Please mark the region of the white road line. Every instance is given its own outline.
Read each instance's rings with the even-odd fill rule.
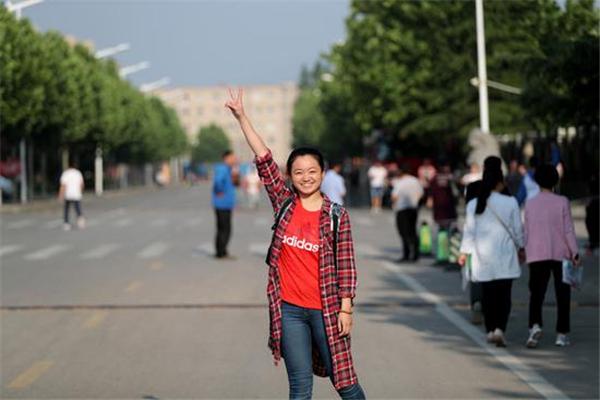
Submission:
[[[155,242],[147,246],[141,251],[138,253],[138,257],[145,259],[154,258],[159,256],[166,252],[170,246],[166,243],[158,241],[160,242]]]
[[[35,252],[26,254],[24,258],[28,260],[44,260],[63,252],[69,248],[65,245],[52,245],[54,246],[49,246]]]
[[[6,228],[11,229],[19,229],[33,225],[35,221],[31,219],[24,219],[26,220],[22,220],[13,222],[6,224]]]
[[[102,258],[110,254],[116,250],[120,245],[112,243],[107,243],[109,244],[104,244],[100,245],[93,249],[81,255],[81,259],[97,259]]]
[[[129,218],[124,218],[114,223],[115,226],[120,227],[125,227],[131,225],[133,221]]]
[[[215,247],[214,243],[205,242],[197,246],[193,251],[193,255],[196,256],[211,256],[211,257],[215,255]]]
[[[50,229],[54,229],[60,227],[63,223],[63,221],[59,219],[54,220],[50,221],[49,221],[44,224],[45,228]]]
[[[3,256],[13,253],[22,249],[22,246],[18,245],[7,245],[0,247],[0,257]]]
[[[269,243],[252,243],[248,245],[248,249],[251,254],[259,255],[262,256],[266,256],[268,251]]]
[[[399,279],[422,299],[436,305],[436,311],[470,338],[479,346],[490,354],[498,361],[514,373],[523,381],[542,396],[549,399],[569,399],[566,395],[540,375],[533,369],[511,354],[506,350],[501,348],[491,347],[486,341],[484,333],[468,322],[450,307],[437,295],[428,291],[425,287],[412,277],[402,272],[402,267],[386,261],[381,261],[386,269],[396,274]]]

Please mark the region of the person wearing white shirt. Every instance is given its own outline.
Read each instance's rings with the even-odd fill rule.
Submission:
[[[370,187],[371,205],[371,212],[377,213],[381,211],[382,198],[384,194],[384,190],[386,181],[388,174],[387,170],[382,164],[380,160],[376,160],[373,165],[369,168],[367,173],[369,180]]]
[[[341,164],[337,162],[330,162],[329,168],[324,177],[321,185],[321,189],[322,193],[326,194],[332,202],[342,205],[344,204],[344,197],[346,194],[346,190],[345,183],[343,178],[340,174],[341,170]]]
[[[500,194],[504,187],[504,177],[500,168],[490,168],[484,170],[480,191],[477,197],[467,204],[465,221],[459,259],[459,264],[465,267],[470,256],[471,280],[482,284],[482,301],[484,320],[489,342],[501,347],[506,345],[504,336],[511,308],[511,293],[513,280],[519,278],[521,273],[518,251],[524,246],[524,238],[518,203],[514,197]]]
[[[418,245],[418,239],[416,226],[417,222],[419,202],[424,193],[423,187],[417,178],[409,174],[407,166],[402,166],[398,171],[398,177],[392,181],[392,190],[391,197],[393,204],[393,208],[396,213],[396,226],[402,241],[403,247],[403,257],[398,262],[415,261],[419,258]]]
[[[85,221],[82,213],[81,206],[82,194],[84,187],[84,180],[80,171],[72,164],[70,164],[69,168],[62,172],[60,179],[60,187],[58,197],[60,201],[64,200],[64,230],[71,230],[71,225],[69,222],[69,213],[71,205],[74,206],[77,217],[77,225],[81,230],[85,225]]]

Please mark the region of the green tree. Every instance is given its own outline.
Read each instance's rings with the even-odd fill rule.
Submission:
[[[192,161],[197,162],[215,162],[221,160],[222,153],[232,148],[231,147],[230,141],[221,127],[214,124],[208,125],[210,126],[200,128],[198,133],[196,142],[192,148]]]

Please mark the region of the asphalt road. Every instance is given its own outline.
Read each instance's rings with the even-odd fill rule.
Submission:
[[[264,263],[272,216],[266,204],[256,212],[240,208],[234,215],[234,235],[229,249],[238,259],[220,262],[212,258],[214,222],[207,184],[194,187],[143,191],[83,203],[88,225],[84,230],[62,231],[59,204],[14,214],[2,214],[1,259],[1,398],[287,398],[287,384],[284,366],[274,367],[267,346],[266,267]],[[548,329],[539,349],[525,350],[527,307],[526,275],[517,282],[514,293],[514,306],[508,330],[509,348],[499,350],[484,343],[483,331],[469,323],[466,294],[461,291],[459,273],[431,266],[431,259],[412,265],[397,265],[390,261],[398,257],[400,247],[389,211],[375,216],[357,208],[351,211],[360,276],[352,346],[359,379],[369,398],[598,398],[598,258],[586,259],[586,287],[573,295],[572,347],[554,348],[552,329]],[[315,398],[336,398],[328,380],[315,378]],[[554,325],[553,296],[549,290],[545,309],[546,327]]]

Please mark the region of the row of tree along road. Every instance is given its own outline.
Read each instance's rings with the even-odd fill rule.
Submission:
[[[101,149],[104,159],[115,165],[121,162],[140,164],[158,162],[182,154],[188,147],[186,135],[174,111],[168,108],[157,98],[145,95],[119,76],[118,67],[113,60],[99,60],[82,44],[70,45],[59,32],[41,33],[35,30],[27,20],[18,20],[5,7],[0,7],[0,114],[2,118],[1,169],[0,174],[12,174],[21,169],[14,166],[19,156],[19,147],[25,144],[27,148],[27,171],[37,171],[29,176],[28,185],[37,192],[54,191],[59,173],[69,155],[85,166],[94,162],[97,151]]]

